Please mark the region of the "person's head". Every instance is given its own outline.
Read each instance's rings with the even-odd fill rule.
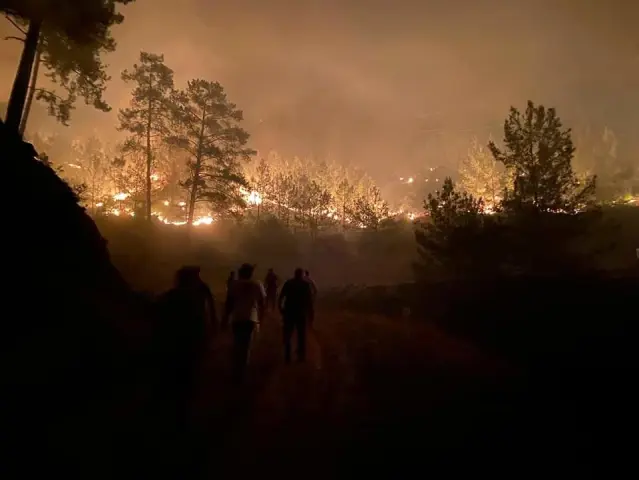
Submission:
[[[274,273],[274,271],[272,267],[270,268],[269,268],[267,273],[272,274]]]
[[[176,286],[181,287],[185,287],[190,286],[196,283],[200,280],[200,266],[183,266],[176,272],[175,279]]]
[[[297,279],[303,279],[304,277],[304,270],[301,268],[296,268],[294,272],[294,278]]]
[[[305,270],[304,273],[305,277],[308,277],[306,278],[310,277],[310,272],[307,270]]]
[[[193,283],[193,272],[188,266],[184,266],[176,271],[174,280],[177,287],[184,287],[188,286]]]
[[[229,279],[235,279],[236,273],[234,270],[229,273]]]
[[[254,270],[255,266],[247,263],[243,263],[240,267],[238,271],[238,276],[240,280],[250,280],[252,277]]]

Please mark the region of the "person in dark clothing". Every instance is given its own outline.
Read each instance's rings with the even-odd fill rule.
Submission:
[[[264,284],[266,291],[266,304],[268,310],[275,311],[277,302],[278,277],[277,276],[272,268],[269,269],[265,278]]]
[[[159,382],[166,387],[165,400],[171,402],[181,416],[187,413],[188,403],[193,393],[196,373],[205,353],[208,339],[207,330],[215,331],[217,322],[213,295],[208,287],[199,277],[199,267],[184,267],[176,272],[174,287],[159,298],[156,306],[159,323],[157,331],[156,344],[160,361]]]
[[[297,334],[297,353],[299,361],[305,361],[306,353],[306,332],[308,319],[312,316],[313,304],[311,287],[304,277],[304,272],[301,268],[295,269],[294,278],[287,280],[284,284],[280,293],[278,305],[283,318],[283,330],[285,359],[286,363],[291,363],[291,344],[293,333]]]

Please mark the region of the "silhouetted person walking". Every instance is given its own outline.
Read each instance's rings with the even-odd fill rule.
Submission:
[[[233,368],[234,380],[239,382],[243,379],[250,352],[251,343],[255,329],[263,319],[265,307],[265,294],[263,286],[252,278],[255,266],[248,264],[243,264],[238,271],[238,280],[233,284],[229,300],[229,318],[231,323],[233,335]]]
[[[275,311],[276,309],[277,300],[278,278],[273,269],[269,267],[264,283],[266,291],[266,299],[267,309],[271,311]]]
[[[308,320],[312,315],[313,306],[312,297],[312,291],[310,283],[305,279],[303,270],[299,268],[295,270],[294,278],[287,280],[283,286],[279,298],[278,305],[283,317],[284,354],[286,363],[291,363],[291,344],[293,333],[297,334],[297,355],[299,361],[305,361],[306,355],[306,333]]]
[[[173,400],[180,416],[186,415],[188,408],[188,403],[193,393],[197,371],[206,351],[208,337],[207,330],[209,326],[215,332],[217,321],[213,295],[208,287],[199,277],[199,267],[184,267],[176,272],[174,287],[160,297],[157,303],[157,310],[159,319],[157,345],[160,354],[161,376],[160,382],[167,387],[164,400]]]

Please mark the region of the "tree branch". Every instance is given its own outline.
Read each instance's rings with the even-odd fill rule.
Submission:
[[[7,36],[3,38],[5,39],[3,40],[15,40],[19,41],[23,43],[25,42],[25,39],[23,38],[18,37],[14,36]]]
[[[40,92],[49,94],[54,97],[64,102],[68,101],[55,93],[53,91],[42,88],[36,88],[35,87],[34,92]]]
[[[5,18],[18,30],[23,34],[26,36],[26,34],[27,32],[20,27],[8,14],[5,14]]]

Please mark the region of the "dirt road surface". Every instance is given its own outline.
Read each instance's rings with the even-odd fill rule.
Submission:
[[[447,471],[485,468],[496,475],[499,469],[509,471],[511,462],[525,461],[540,453],[532,447],[544,430],[537,415],[526,413],[525,393],[519,390],[518,373],[463,341],[452,338],[434,327],[408,320],[325,311],[319,315],[309,340],[309,357],[305,363],[284,365],[280,326],[276,317],[270,317],[255,340],[248,378],[243,386],[233,387],[229,380],[230,335],[224,335],[216,341],[205,369],[195,407],[194,424],[198,425],[202,441],[193,457],[203,478],[228,477],[249,478],[257,474],[282,477],[323,478],[388,472],[394,475],[414,474],[415,469],[433,469],[444,464]],[[544,446],[546,453],[554,454],[555,445],[547,441]],[[565,458],[571,454],[559,444],[556,449]]]

